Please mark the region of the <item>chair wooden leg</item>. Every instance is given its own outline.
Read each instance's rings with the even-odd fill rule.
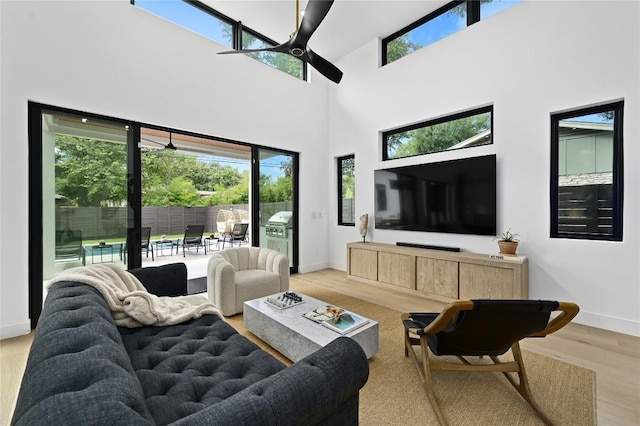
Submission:
[[[519,383],[517,383],[513,377],[507,372],[502,372],[505,376],[518,392],[534,410],[541,419],[548,425],[554,425],[554,423],[546,414],[534,399],[530,389],[520,348],[517,341],[511,348],[515,360],[518,365],[518,372]],[[495,356],[491,358],[496,362],[497,358]]]
[[[423,386],[433,410],[441,426],[447,426],[448,424],[436,398],[433,387],[432,375],[429,358],[429,351],[426,337],[421,336],[420,343],[421,341],[423,372]]]
[[[409,335],[408,331],[405,330],[404,335],[404,343],[405,341],[404,348],[404,353],[405,357],[408,357],[409,355],[409,350],[411,347],[409,339]]]
[[[430,404],[441,426],[447,426],[448,423],[440,407],[434,392],[429,357],[429,350],[425,335],[420,337],[420,345],[422,353],[422,363],[418,358],[412,346],[411,340],[408,332],[405,332],[405,356],[410,355],[415,365]]]

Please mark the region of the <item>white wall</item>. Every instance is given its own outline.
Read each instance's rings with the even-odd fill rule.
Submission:
[[[356,214],[369,213],[373,225],[373,169],[384,167],[495,153],[498,157],[498,229],[514,228],[522,236],[520,251],[530,259],[530,297],[577,301],[583,310],[576,321],[640,336],[640,265],[638,185],[640,72],[639,3],[622,1],[525,2],[388,66],[378,68],[378,41],[374,39],[336,64],[346,73],[340,85],[329,85],[317,75],[309,85],[243,56],[221,57],[214,54],[224,48],[140,10],[125,0],[100,2],[0,2],[0,312],[0,339],[29,331],[27,277],[28,185],[27,100],[301,152],[300,270],[304,272],[328,266],[345,269],[345,243],[360,240],[357,227],[336,227],[335,156],[356,153]],[[549,113],[618,98],[625,98],[625,184],[624,239],[622,243],[549,239]],[[489,103],[494,105],[494,146],[381,163],[379,131]],[[467,251],[493,253],[496,249],[494,239],[486,237],[407,232],[369,230],[373,241],[393,243],[400,241],[460,246]]]
[[[313,85],[303,82],[245,56],[219,56],[215,53],[226,48],[130,5],[128,0],[117,1],[27,2],[0,1],[1,76],[0,149],[0,253],[0,339],[28,332],[28,190],[27,101],[31,101],[169,127],[300,152],[300,248],[299,269],[303,271],[326,267],[328,257],[326,193],[319,190],[318,183],[329,181],[329,170],[316,159],[328,157],[327,109],[328,105],[327,82],[316,74]],[[322,218],[312,219],[312,212],[323,212]]]
[[[345,57],[337,65],[345,72],[343,83],[330,89],[330,149],[327,167],[335,171],[334,157],[355,152],[356,172],[356,217],[365,212],[370,214],[370,236],[373,241],[391,243],[400,241],[461,247],[465,251],[488,253],[497,251],[496,241],[492,237],[382,230],[373,230],[374,196],[373,169],[496,153],[498,163],[498,230],[511,228],[522,237],[519,252],[530,259],[530,297],[575,301],[582,307],[577,322],[640,336],[640,306],[639,183],[640,85],[640,3],[621,1],[527,1],[379,69],[379,40],[373,40]],[[624,242],[615,242],[551,239],[549,214],[550,113],[622,98],[625,100],[624,143]],[[494,145],[385,162],[380,161],[380,131],[487,104],[494,104]],[[334,218],[330,228],[330,266],[345,270],[346,243],[360,239],[357,228],[336,226]],[[329,190],[330,210],[336,211],[336,193],[334,187]]]

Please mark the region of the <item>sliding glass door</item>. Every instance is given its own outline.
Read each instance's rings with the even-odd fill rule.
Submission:
[[[130,211],[127,207],[127,162],[129,130],[127,126],[119,123],[54,112],[42,113],[42,245],[43,277],[44,283],[65,269],[82,265],[110,262],[126,266],[127,229]]]
[[[236,223],[249,222],[249,194],[251,147],[244,145],[173,131],[142,127],[140,131],[140,144],[142,185],[141,192],[141,224],[143,239],[142,266],[150,266],[183,261],[187,266],[189,280],[198,280],[188,285],[199,290],[206,290],[208,256],[211,252],[235,245],[250,243],[250,235],[242,241],[231,241],[231,231]],[[184,238],[195,239],[195,243],[184,246]]]
[[[240,245],[269,247],[289,256],[292,273],[297,271],[297,250],[298,226],[296,193],[298,168],[298,154],[165,128],[147,126],[140,123],[29,102],[29,231],[25,237],[29,239],[29,316],[35,329],[46,293],[45,284],[62,271],[78,266],[104,263],[115,264],[127,269],[176,262],[186,262],[189,280],[195,279],[198,289],[206,291],[206,266],[210,252]],[[196,227],[198,244],[183,244],[192,229]],[[246,231],[239,239],[234,228]]]
[[[288,256],[292,272],[297,272],[297,236],[298,226],[296,190],[298,183],[298,154],[258,147],[255,151],[257,174],[259,178],[257,182],[254,200],[258,200],[254,215],[258,217],[257,225],[259,237],[259,246],[276,250]]]

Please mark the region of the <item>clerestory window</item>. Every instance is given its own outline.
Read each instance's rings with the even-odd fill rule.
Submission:
[[[192,31],[231,49],[253,49],[279,45],[280,44],[228,17],[214,9],[198,1],[190,0],[131,0],[131,3],[138,7]],[[306,64],[302,61],[289,55],[275,52],[255,52],[246,55],[302,80],[306,80]]]
[[[493,105],[441,117],[396,129],[387,131],[382,133],[383,148],[382,152],[383,161],[449,150],[485,145],[493,143],[492,133]]]
[[[471,0],[467,1],[453,1],[387,37],[382,40],[382,65],[386,65],[435,42],[451,35],[479,21],[489,17],[520,2],[521,0]]]

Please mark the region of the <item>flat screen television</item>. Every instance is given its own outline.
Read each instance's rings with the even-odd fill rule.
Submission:
[[[375,170],[375,229],[385,229],[483,235],[496,235],[496,155],[489,155],[476,157],[401,167]]]

